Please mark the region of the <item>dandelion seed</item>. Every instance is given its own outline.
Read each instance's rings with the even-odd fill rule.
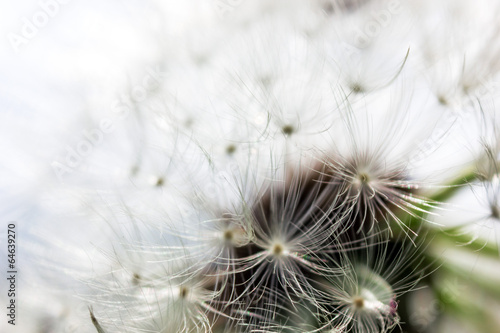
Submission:
[[[226,147],[226,152],[228,155],[232,155],[236,150],[237,149],[235,145],[230,145]]]
[[[164,178],[162,177],[158,177],[158,179],[156,181],[155,186],[160,187],[164,185]]]
[[[141,279],[141,276],[139,274],[135,273],[134,273],[132,277],[132,283],[135,285],[139,284]]]
[[[133,328],[138,331],[153,330],[166,333],[177,333],[210,332],[220,316],[230,318],[221,311],[224,307],[217,302],[224,289],[226,283],[224,274],[220,274],[207,268],[194,269],[194,264],[168,262],[170,263],[162,265],[156,262],[142,278],[139,285],[125,286],[119,286],[107,291],[107,295],[102,295],[101,312],[106,313],[107,327],[116,327],[121,330]],[[98,330],[102,325],[94,320],[94,324]],[[119,305],[115,302],[120,299]]]
[[[98,333],[105,333],[105,331],[100,325],[98,321],[95,317],[93,311],[91,307],[89,307],[89,311],[91,319],[92,322],[96,329]]]
[[[393,30],[389,25],[412,19],[411,8],[420,8],[421,4],[360,0],[315,0],[305,3],[293,1],[293,6],[281,6],[285,2],[248,1],[232,8],[236,19],[219,22],[206,15],[207,25],[184,26],[188,34],[199,37],[187,50],[172,48],[164,58],[171,70],[169,79],[143,101],[133,103],[134,115],[128,122],[131,151],[116,164],[125,169],[112,189],[118,199],[105,201],[106,213],[102,215],[119,237],[110,243],[105,274],[98,274],[87,283],[95,292],[87,297],[98,311],[89,307],[91,321],[97,331],[183,333],[284,333],[385,333],[403,324],[405,296],[427,272],[416,237],[415,222],[424,222],[438,204],[421,196],[422,182],[413,173],[412,152],[430,128],[440,124],[421,115],[426,110],[437,111],[418,101],[430,99],[440,109],[466,105],[459,100],[476,95],[482,104],[481,89],[500,69],[491,33],[482,41],[473,62],[460,62],[463,73],[452,77],[452,87],[419,86],[424,68],[417,68],[422,44],[413,32],[402,34],[404,23]],[[490,163],[478,171],[485,188],[484,218],[499,227],[498,145],[488,143],[486,153]],[[359,23],[363,35],[371,34],[357,47],[345,45],[361,41],[351,29]],[[405,8],[403,19],[396,18],[394,4]],[[413,99],[400,93],[399,86],[417,96]],[[417,89],[410,89],[407,82],[417,82]],[[415,120],[420,117],[427,122],[422,125]],[[124,220],[132,221],[132,227],[125,226]],[[479,73],[472,70],[480,62]],[[412,41],[411,51],[405,43]]]
[[[383,241],[384,236],[379,235],[380,243],[372,239],[369,245],[364,249],[338,253],[335,258],[341,262],[345,263],[344,275],[323,278],[319,277],[322,296],[317,300],[323,310],[327,312],[326,317],[330,318],[323,326],[345,327],[345,332],[388,332],[400,323],[400,318],[397,312],[398,306],[397,298],[415,286],[425,273],[426,267],[419,267],[421,259],[413,247],[407,246],[406,241],[390,244]]]
[[[330,251],[335,251],[337,229],[342,227],[343,214],[336,214],[338,196],[332,191],[327,182],[320,182],[326,176],[302,165],[296,170],[285,171],[285,175],[278,178],[249,206],[251,210],[245,214],[251,222],[254,237],[249,244],[236,250],[234,259],[235,267],[235,276],[238,296],[236,300],[248,305],[252,310],[252,316],[247,316],[248,324],[256,329],[261,329],[267,325],[279,325],[281,316],[286,317],[287,308],[294,305],[299,299],[308,299],[313,303],[317,294],[311,282],[311,275],[340,272],[340,268],[335,265],[328,267],[324,259]],[[254,318],[260,318],[259,322]]]
[[[282,127],[282,130],[283,134],[284,134],[288,136],[292,135],[294,132],[294,130],[293,126],[289,125],[286,125]]]
[[[360,93],[364,91],[363,87],[360,85],[356,83],[353,83],[351,87],[351,90],[355,93]]]

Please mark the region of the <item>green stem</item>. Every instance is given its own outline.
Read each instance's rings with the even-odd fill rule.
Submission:
[[[468,169],[452,180],[448,185],[441,188],[434,193],[427,196],[427,201],[430,203],[441,203],[446,201],[452,197],[464,186],[477,179],[477,174],[473,168],[468,168]],[[414,216],[410,216],[405,212],[399,212],[399,220],[404,221],[407,227],[415,226],[424,227],[426,226],[420,222],[429,210],[432,210],[432,205],[424,204],[415,204],[416,209],[414,209]]]
[[[422,204],[416,206],[420,209],[415,214],[415,216],[412,216],[404,223],[416,233],[424,233],[432,238],[437,238],[448,242],[452,242],[466,249],[473,251],[477,251],[484,255],[498,258],[500,254],[500,250],[495,244],[487,243],[482,239],[473,239],[469,236],[460,232],[460,228],[452,228],[440,230],[426,223],[421,223],[424,218],[429,207]],[[470,167],[453,179],[447,186],[432,194],[428,198],[430,202],[435,202],[440,203],[445,202],[454,196],[458,191],[478,178],[475,168]]]
[[[476,239],[472,239],[470,235],[464,234],[454,234],[452,233],[460,231],[455,229],[441,230],[437,230],[437,229],[433,231],[433,236],[438,239],[450,243],[452,243],[464,249],[467,249],[473,252],[477,252],[483,255],[497,259],[500,258],[500,250],[495,243],[488,242],[481,238]]]
[[[429,199],[434,202],[444,202],[448,200],[452,197],[465,185],[469,184],[474,181],[477,180],[478,176],[475,168],[470,167],[463,172],[453,180],[445,187],[441,188],[440,190],[433,194],[429,196]]]

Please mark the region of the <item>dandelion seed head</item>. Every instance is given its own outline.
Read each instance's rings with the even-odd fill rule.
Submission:
[[[402,103],[424,112],[418,103],[429,98],[438,111],[466,105],[455,101],[476,97],[482,102],[483,83],[497,77],[500,67],[495,32],[473,44],[472,51],[455,56],[451,88],[434,90],[428,86],[409,87],[408,82],[420,82],[423,68],[415,68],[422,44],[417,33],[406,33],[402,21],[415,22],[413,8],[437,6],[431,1],[312,0],[305,3],[299,0],[215,1],[229,11],[227,20],[217,20],[205,2],[198,10],[192,3],[193,22],[165,21],[169,32],[183,31],[176,37],[162,35],[162,45],[173,45],[162,58],[172,72],[130,105],[131,115],[115,123],[116,131],[91,148],[104,156],[113,140],[126,147],[121,157],[112,162],[121,167],[115,185],[106,188],[120,198],[103,203],[110,208],[103,215],[119,238],[100,237],[101,228],[85,240],[106,244],[111,264],[87,284],[97,290],[92,297],[97,313],[90,316],[96,327],[111,327],[120,332],[204,333],[213,332],[313,332],[386,333],[399,323],[398,306],[402,294],[414,287],[412,278],[420,273],[419,258],[390,253],[381,243],[396,241],[392,234],[372,243],[371,239],[397,224],[409,231],[433,208],[429,201],[416,195],[419,186],[407,169],[415,140],[407,129],[418,131],[436,127],[431,121],[422,126],[407,113],[407,108],[385,104],[396,96],[392,89],[399,84],[417,98],[401,98]],[[495,186],[493,174],[498,173],[498,145],[491,145],[490,162],[481,180]],[[482,212],[497,225],[500,218],[497,187]],[[83,176],[99,158],[88,157],[76,173]],[[308,315],[296,319],[289,325],[289,314],[297,314],[298,307]],[[110,154],[99,163],[107,168],[114,155]],[[412,144],[395,150],[401,139]],[[362,45],[352,46],[360,41],[358,34],[367,35]],[[475,25],[457,25],[462,32]],[[428,53],[447,51],[432,46]],[[444,36],[435,41],[457,39]],[[72,265],[58,263],[68,271]],[[124,226],[125,219],[132,222],[130,227]],[[54,325],[42,329],[56,331]],[[151,76],[141,81],[152,83]],[[94,209],[95,199],[87,204]]]
[[[223,292],[225,281],[224,275],[219,275],[212,268],[198,267],[194,264],[189,264],[189,260],[180,259],[174,262],[162,263],[155,263],[147,273],[140,277],[140,284],[131,282],[133,286],[109,284],[107,292],[99,297],[97,303],[100,308],[99,313],[103,319],[100,324],[111,327],[118,325],[119,329],[132,329],[143,330],[148,329],[167,333],[208,332],[213,324],[213,320],[221,314],[219,305],[216,300]]]
[[[395,219],[401,225],[394,212],[395,208],[407,211],[415,207],[414,203],[420,202],[422,199],[413,195],[418,185],[406,180],[405,170],[397,167],[391,169],[384,165],[378,156],[373,156],[368,153],[364,153],[348,158],[344,158],[340,155],[325,159],[326,168],[322,172],[327,173],[330,177],[325,179],[336,192],[339,197],[337,205],[341,209],[345,211],[348,217],[345,221],[349,225],[356,224],[356,231],[369,230],[381,222],[386,221],[390,217]]]
[[[340,319],[341,324],[343,322],[354,332],[370,332],[375,329],[380,332],[386,332],[395,326],[400,321],[394,307],[396,294],[389,284],[380,276],[376,273],[368,268],[363,266],[353,267],[352,275],[353,279],[350,286],[348,280],[342,282],[343,286],[342,289],[330,289],[334,301],[337,305],[337,309],[346,316]],[[340,283],[338,287],[342,286]]]
[[[218,231],[221,236],[222,240],[227,246],[234,247],[240,247],[246,245],[251,239],[252,235],[244,228],[240,225],[231,225],[231,224],[223,228],[219,231]]]
[[[364,333],[369,332],[380,332],[385,333],[391,331],[395,326],[399,325],[401,320],[398,311],[398,299],[419,282],[425,271],[425,267],[419,267],[422,259],[414,244],[405,237],[397,241],[383,241],[384,236],[380,235],[373,238],[366,238],[366,245],[361,249],[345,250],[334,255],[335,261],[343,264],[342,273],[335,276],[327,276],[325,280],[318,280],[322,292],[318,303],[323,305],[326,317],[331,318],[325,325],[321,319],[322,325],[333,327],[342,327],[344,332]]]

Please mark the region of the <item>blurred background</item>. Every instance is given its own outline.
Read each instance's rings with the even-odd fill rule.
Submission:
[[[88,313],[88,273],[108,269],[110,264],[99,259],[102,249],[112,249],[110,238],[121,240],[112,226],[121,225],[127,214],[125,207],[134,207],[137,215],[158,223],[163,211],[190,209],[191,186],[205,191],[207,182],[232,165],[226,156],[237,148],[236,163],[249,166],[264,146],[279,154],[290,146],[324,149],[323,124],[333,120],[322,111],[336,104],[335,100],[316,101],[331,87],[322,81],[334,82],[353,99],[353,108],[388,105],[411,118],[407,131],[420,136],[413,167],[414,177],[431,189],[448,184],[450,177],[474,167],[486,172],[486,184],[464,185],[432,221],[442,226],[465,226],[453,233],[455,237],[432,243],[433,256],[447,263],[436,275],[441,299],[425,288],[415,291],[411,318],[415,332],[500,332],[500,261],[496,252],[499,242],[497,159],[498,155],[497,124],[498,72],[500,65],[497,13],[500,7],[494,0],[383,1],[355,0],[274,1],[232,0],[149,1],[117,0],[101,1],[49,0],[9,2],[2,0],[0,14],[0,168],[1,258],[7,258],[7,224],[16,223],[18,309],[15,328],[7,323],[5,314],[0,324],[1,332],[95,332]],[[267,85],[266,80],[280,79],[279,107],[313,104],[316,111],[290,110],[262,114],[259,103],[252,104],[242,91]],[[294,143],[277,137],[296,120]],[[2,279],[0,300],[3,310],[8,303],[6,279]],[[478,167],[488,148],[491,153],[485,167]],[[395,108],[394,95],[406,96]],[[299,86],[288,85],[293,77],[301,79]],[[145,228],[152,240],[155,232]],[[374,123],[384,123],[373,114]]]

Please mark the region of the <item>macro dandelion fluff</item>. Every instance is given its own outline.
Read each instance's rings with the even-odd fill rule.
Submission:
[[[315,291],[309,281],[308,272],[325,272],[336,270],[323,265],[321,255],[333,240],[335,229],[339,227],[331,222],[334,218],[335,196],[328,192],[322,184],[314,180],[314,173],[307,169],[303,171],[299,169],[291,171],[285,169],[283,177],[274,180],[250,207],[247,218],[251,219],[255,236],[247,246],[238,249],[235,260],[237,267],[235,273],[240,289],[238,298],[251,306],[253,312],[259,314],[257,323],[263,325],[269,320],[273,320],[279,307],[294,303],[297,298],[315,298]]]
[[[217,321],[217,317],[221,315],[226,316],[219,310],[223,307],[216,302],[224,288],[226,283],[225,275],[209,267],[198,267],[190,261],[190,257],[186,254],[186,259],[181,257],[176,260],[171,259],[166,262],[151,261],[144,264],[140,273],[134,273],[132,280],[129,274],[125,272],[126,279],[117,279],[121,274],[119,270],[107,277],[103,277],[93,283],[100,292],[93,296],[95,309],[93,313],[102,328],[110,332],[132,329],[139,332],[155,331],[160,332],[209,332]]]
[[[368,110],[364,107],[356,108],[348,104],[346,110],[340,109],[342,117],[330,133],[330,148],[317,157],[323,167],[322,172],[329,175],[328,182],[342,198],[338,199],[339,205],[347,216],[347,223],[355,224],[354,230],[368,232],[377,225],[380,227],[385,224],[390,230],[396,225],[412,233],[401,220],[398,215],[402,213],[412,215],[425,214],[433,208],[433,203],[420,194],[424,187],[415,174],[410,159],[414,151],[407,147],[422,139],[422,134],[406,126],[414,121],[409,112],[401,109],[406,105],[396,101],[374,104],[386,111],[381,112],[377,110]],[[400,90],[394,89],[389,96]]]
[[[320,302],[326,309],[327,326],[342,327],[344,332],[388,332],[400,324],[400,317],[398,313],[398,308],[401,296],[412,289],[426,273],[428,267],[422,267],[423,258],[419,255],[418,251],[408,239],[385,241],[381,233],[377,237],[368,239],[366,248],[340,252],[337,257],[339,262],[345,263],[344,275],[323,278],[318,282],[322,289]]]
[[[454,321],[466,333],[497,333],[500,323],[499,244],[492,234],[499,231],[499,149],[496,81],[499,77],[498,4],[493,0],[410,0],[338,0],[166,1],[63,5],[56,0],[42,2],[31,16],[7,15],[5,21],[22,16],[20,33],[6,33],[13,50],[24,52],[18,60],[36,59],[36,65],[5,66],[8,79],[35,67],[52,83],[43,92],[57,101],[66,101],[63,118],[54,111],[59,104],[43,100],[37,84],[26,84],[22,91],[29,97],[22,103],[14,90],[4,106],[19,111],[2,114],[3,169],[8,175],[0,195],[9,207],[2,211],[16,228],[16,255],[11,231],[0,236],[9,242],[0,252],[20,272],[1,293],[2,304],[15,304],[0,323],[0,332],[17,332],[314,333],[448,333],[447,322]],[[75,13],[107,13],[97,36],[73,34],[70,23],[82,28]],[[28,211],[17,214],[24,200]],[[42,28],[40,18],[51,20]],[[71,30],[70,38],[58,34]]]

